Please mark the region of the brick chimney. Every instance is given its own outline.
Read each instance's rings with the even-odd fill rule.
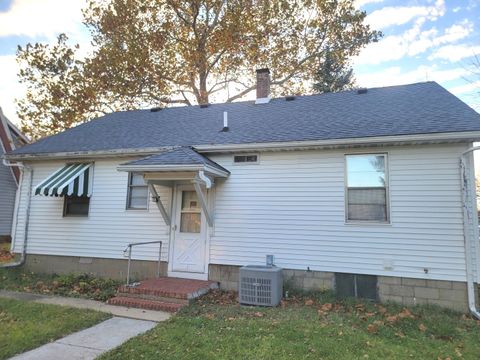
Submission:
[[[269,102],[270,88],[270,72],[268,68],[261,69],[256,69],[256,78],[257,82],[256,89],[256,104],[267,103]]]

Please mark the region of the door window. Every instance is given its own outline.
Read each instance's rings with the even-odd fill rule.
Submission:
[[[180,220],[180,232],[185,233],[200,233],[201,229],[201,210],[197,195],[195,191],[182,191],[181,219]]]

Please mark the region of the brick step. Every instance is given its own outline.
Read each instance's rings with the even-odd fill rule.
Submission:
[[[220,286],[215,282],[205,282],[200,286],[192,288],[187,290],[180,285],[177,289],[172,288],[172,286],[162,289],[162,285],[153,284],[153,286],[149,284],[148,281],[142,281],[139,286],[135,287],[122,285],[118,290],[118,294],[122,296],[126,296],[126,294],[145,295],[163,298],[174,299],[192,300],[207,293],[212,289],[216,289]]]
[[[179,304],[188,305],[192,302],[193,302],[193,299],[179,298],[162,296],[147,294],[140,294],[132,292],[122,292],[120,289],[115,296],[119,297],[135,299],[139,299],[169,303],[175,303]]]
[[[185,304],[176,303],[135,298],[119,296],[117,296],[108,300],[108,304],[112,305],[116,305],[129,307],[134,308],[138,308],[150,310],[164,311],[174,313],[184,306]]]

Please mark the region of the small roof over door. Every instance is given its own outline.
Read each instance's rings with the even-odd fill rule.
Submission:
[[[177,172],[202,171],[215,177],[228,177],[230,172],[204,155],[200,154],[190,147],[179,147],[166,152],[159,153],[126,163],[118,166],[118,170],[122,171],[143,172]]]
[[[120,165],[116,168],[120,171],[138,172],[142,173],[156,202],[165,223],[169,225],[171,221],[170,217],[162,202],[158,193],[155,188],[155,185],[160,185],[172,187],[176,181],[190,181],[193,185],[198,196],[200,203],[208,222],[209,226],[213,226],[213,215],[207,205],[206,196],[202,188],[209,189],[213,187],[215,178],[227,178],[230,173],[229,171],[205,156],[200,154],[190,147],[178,147],[166,152],[159,153]]]

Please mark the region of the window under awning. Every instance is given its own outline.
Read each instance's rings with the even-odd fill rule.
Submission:
[[[92,192],[92,181],[93,169],[92,167],[93,163],[77,163],[64,166],[53,173],[35,187],[34,195],[57,196],[71,195],[76,196],[83,196],[90,197]]]

